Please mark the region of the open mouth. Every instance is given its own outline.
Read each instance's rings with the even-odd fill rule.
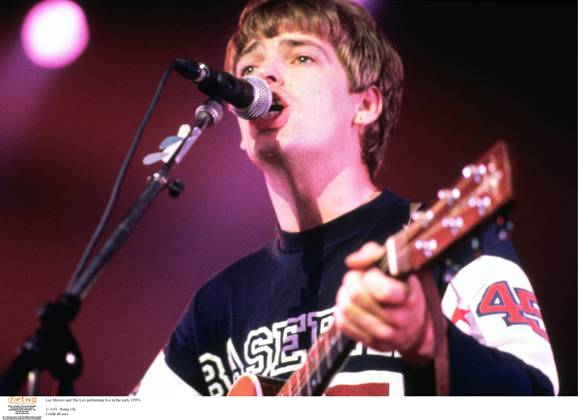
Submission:
[[[273,119],[280,115],[281,113],[285,107],[284,103],[281,100],[276,94],[273,94],[273,102],[268,112],[261,117],[261,119]]]

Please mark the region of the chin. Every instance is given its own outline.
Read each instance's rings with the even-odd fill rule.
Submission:
[[[282,156],[282,151],[279,141],[274,137],[262,137],[256,140],[251,138],[249,147],[244,147],[251,161],[258,167],[266,166],[270,166],[280,161]]]

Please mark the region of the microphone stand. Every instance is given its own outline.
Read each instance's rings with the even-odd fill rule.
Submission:
[[[118,251],[159,192],[168,187],[171,197],[178,197],[184,188],[182,182],[176,179],[171,181],[169,175],[175,164],[180,163],[190,148],[202,133],[205,128],[218,122],[222,118],[223,106],[219,101],[210,99],[197,109],[195,125],[183,137],[180,145],[161,168],[148,178],[148,184],[129,211],[85,269],[54,302],[43,305],[40,309],[38,315],[40,326],[34,335],[28,338],[20,348],[19,353],[0,379],[0,395],[17,395],[27,377],[29,378],[29,393],[35,395],[38,390],[39,373],[41,369],[47,369],[58,383],[57,395],[74,395],[73,381],[82,373],[83,359],[80,349],[70,329],[69,323],[74,320],[80,308],[81,303],[105,266]]]

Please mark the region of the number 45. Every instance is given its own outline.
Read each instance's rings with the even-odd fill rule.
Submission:
[[[506,281],[500,281],[489,286],[486,290],[477,308],[478,317],[496,314],[504,314],[503,319],[508,326],[513,325],[525,324],[530,326],[533,331],[545,339],[549,340],[547,333],[541,326],[537,319],[542,320],[542,316],[535,295],[530,291],[520,288],[514,288],[514,294]]]

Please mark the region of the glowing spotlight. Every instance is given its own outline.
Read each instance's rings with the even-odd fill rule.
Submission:
[[[30,60],[39,66],[53,68],[62,67],[68,65],[80,56],[87,46],[89,37],[88,25],[82,8],[72,1],[68,0],[45,0],[34,6],[28,13],[24,21],[21,33],[22,44],[26,53]]]

